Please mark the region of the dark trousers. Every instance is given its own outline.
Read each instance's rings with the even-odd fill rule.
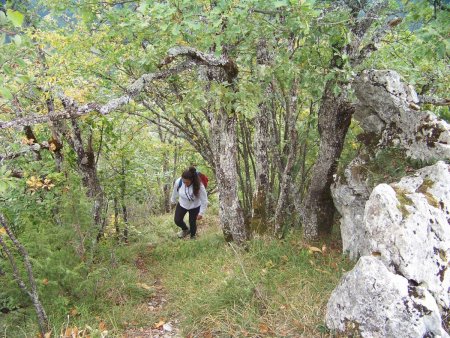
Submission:
[[[184,219],[185,215],[189,212],[189,217],[190,233],[191,237],[195,237],[197,228],[196,222],[200,209],[200,207],[195,208],[189,210],[182,207],[181,207],[179,203],[177,203],[175,211],[174,221],[177,226],[184,230],[187,230],[188,228],[186,224],[183,219]]]

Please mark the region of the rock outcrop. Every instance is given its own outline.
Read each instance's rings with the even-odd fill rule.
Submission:
[[[416,171],[392,184],[379,184],[372,190],[369,180],[369,168],[379,150],[390,147],[402,149],[407,157],[428,161],[450,159],[450,126],[429,112],[419,112],[417,95],[413,88],[402,83],[397,73],[390,71],[378,71],[372,70],[363,73],[355,82],[354,86],[359,102],[355,118],[359,120],[365,132],[363,138],[367,147],[348,167],[340,181],[336,183],[332,191],[336,207],[341,214],[341,231],[344,251],[354,259],[362,256],[354,269],[343,278],[329,300],[326,320],[329,327],[334,330],[348,333],[357,332],[364,337],[383,337],[390,336],[413,337],[448,337],[450,298],[450,275],[447,271],[450,263],[450,166],[443,161]]]
[[[394,146],[405,149],[406,155],[411,158],[423,160],[450,159],[450,127],[447,123],[430,112],[417,110],[419,101],[414,88],[403,83],[398,73],[388,70],[367,70],[357,77],[353,85],[354,90],[359,102],[357,106],[354,118],[359,121],[365,132],[371,132],[381,137],[379,147]]]
[[[365,133],[360,137],[367,146],[362,154],[351,162],[345,170],[344,179],[337,182],[331,189],[335,205],[342,217],[341,222],[341,233],[343,244],[343,250],[353,259],[357,259],[361,254],[360,247],[366,245],[360,241],[364,241],[365,235],[363,231],[364,206],[373,188],[368,181],[367,167],[374,158],[378,150],[391,146],[399,147],[411,158],[429,161],[443,159],[450,159],[450,125],[429,112],[416,111],[418,100],[415,90],[401,81],[398,73],[387,70],[367,70],[356,78],[353,87],[358,100],[357,108],[354,117],[360,123]]]
[[[326,319],[327,325],[337,331],[343,332],[347,336],[378,337],[449,337],[441,325],[441,318],[437,305],[430,293],[422,287],[413,285],[405,278],[389,271],[385,265],[376,257],[366,256],[360,259],[354,269],[342,278],[341,282],[334,291],[327,305],[327,315]]]

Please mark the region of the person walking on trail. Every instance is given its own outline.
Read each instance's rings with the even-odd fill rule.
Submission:
[[[176,225],[182,229],[178,234],[178,238],[183,238],[189,235],[193,239],[195,238],[197,229],[196,221],[202,219],[207,207],[208,202],[207,193],[205,187],[201,181],[195,167],[190,167],[183,172],[181,177],[176,180],[175,182],[171,199],[172,204],[176,204],[174,219]],[[189,229],[184,221],[185,214],[189,212]]]

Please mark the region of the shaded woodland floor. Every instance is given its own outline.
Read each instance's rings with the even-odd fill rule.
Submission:
[[[323,322],[327,300],[343,273],[354,265],[341,255],[339,240],[318,243],[316,247],[308,247],[301,241],[301,230],[291,230],[283,241],[261,236],[255,237],[249,242],[248,251],[225,243],[216,216],[207,216],[199,225],[198,240],[176,238],[177,227],[172,223],[172,214],[151,218],[146,223],[132,229],[129,244],[119,246],[112,235],[104,240],[93,272],[88,276],[95,279],[84,297],[66,305],[64,315],[47,306],[47,311],[53,327],[52,336],[59,337],[216,337],[326,337],[330,336]],[[32,307],[0,316],[1,337],[33,337],[37,331]]]
[[[200,224],[198,239],[194,241],[188,239],[180,240],[173,237],[156,244],[149,245],[145,253],[140,253],[134,263],[147,278],[147,284],[154,290],[154,294],[142,304],[142,310],[148,313],[150,325],[132,325],[123,332],[126,337],[263,337],[317,337],[330,335],[323,323],[326,303],[330,294],[343,272],[351,268],[351,263],[341,256],[339,242],[323,243],[314,248],[306,247],[300,239],[300,231],[292,231],[286,240],[279,241],[264,237],[253,238],[247,251],[225,243],[219,228],[217,219],[210,217]],[[161,227],[170,222],[171,216],[161,218]]]

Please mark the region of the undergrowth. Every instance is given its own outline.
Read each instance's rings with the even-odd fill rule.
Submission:
[[[283,241],[259,236],[251,240],[246,251],[224,241],[215,217],[210,216],[199,225],[199,237],[196,241],[178,240],[176,236],[177,228],[172,222],[172,214],[152,218],[145,225],[132,229],[129,244],[119,244],[112,235],[102,241],[100,246],[96,248],[95,259],[88,264],[81,259],[72,245],[62,246],[54,253],[41,248],[41,256],[35,247],[29,251],[35,254],[34,263],[41,297],[52,325],[52,337],[74,329],[87,333],[92,337],[99,337],[108,330],[108,336],[119,337],[128,329],[153,326],[157,322],[177,319],[183,336],[246,337],[265,336],[313,337],[329,336],[323,322],[326,303],[343,272],[351,268],[351,263],[343,257],[333,242],[325,243],[325,248],[313,253],[302,243],[300,231],[291,231]],[[8,313],[0,314],[0,337],[22,337],[35,336],[38,331],[32,306],[7,275],[0,277],[3,286],[0,297],[3,302],[11,301]],[[161,312],[149,311],[148,303],[159,291],[155,288],[157,280],[163,285],[167,304]],[[69,230],[58,235],[61,242],[70,243]]]

